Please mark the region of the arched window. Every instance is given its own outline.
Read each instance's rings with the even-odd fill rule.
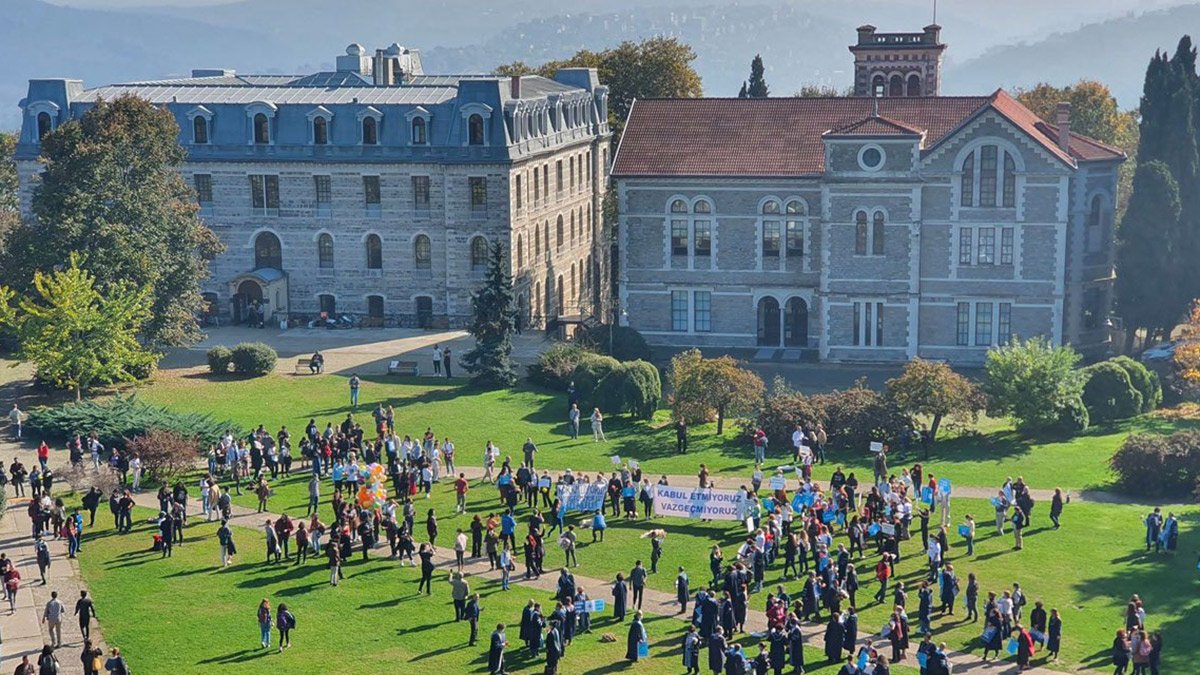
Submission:
[[[670,209],[671,213],[687,213],[688,209],[685,200],[677,199],[672,202]]]
[[[378,144],[378,122],[374,117],[368,116],[363,118],[362,123],[362,143],[365,145],[374,145]]]
[[[694,209],[694,213],[707,214],[711,213],[711,206],[709,202],[702,199],[695,204]]]
[[[786,256],[791,257],[798,257],[803,255],[804,247],[804,223],[800,218],[805,212],[803,203],[798,200],[792,200],[787,203],[785,210],[787,217],[785,224],[785,238]]]
[[[535,240],[533,250],[535,257],[541,250],[541,230],[535,225],[533,229],[534,231]]]
[[[382,257],[382,245],[380,237],[376,234],[369,234],[365,241],[365,248],[367,268],[375,270],[382,269],[383,264]]]
[[[871,92],[874,97],[883,97],[886,93],[886,82],[885,77],[881,74],[873,75]]]
[[[318,116],[313,119],[313,141],[315,145],[328,145],[328,120],[322,116]]]
[[[1004,161],[1003,180],[1003,190],[1002,205],[1006,208],[1015,208],[1015,163],[1011,153],[1005,153]]]
[[[331,235],[327,233],[321,233],[318,238],[318,258],[319,268],[324,269],[332,269],[334,266],[334,248],[333,239]]]
[[[282,259],[281,242],[275,234],[270,232],[261,232],[256,236],[254,245],[255,263],[255,269],[270,268],[282,270]]]
[[[860,255],[866,255],[867,251],[868,233],[868,217],[866,211],[858,211],[855,215],[855,254]]]
[[[415,267],[418,269],[431,269],[431,242],[429,236],[420,233],[414,240],[414,255]]]
[[[994,145],[985,145],[980,148],[979,193],[979,207],[994,207],[996,203],[997,171],[998,147]]]
[[[902,97],[904,94],[904,81],[901,75],[897,74],[890,76],[888,96],[893,97]]]
[[[556,295],[557,304],[556,307],[557,314],[560,316],[565,314],[564,291],[564,282],[563,275],[559,274],[557,278]]]
[[[253,122],[254,144],[270,144],[270,131],[269,118],[263,113],[256,113],[253,118]]]
[[[557,217],[556,226],[556,246],[559,250],[563,247],[564,241],[564,221],[561,214]]]
[[[773,200],[763,203],[761,211],[765,217],[762,222],[762,253],[764,257],[779,255],[781,243],[781,222],[778,218],[780,211],[780,206],[779,202]]]
[[[53,129],[53,123],[50,114],[46,112],[40,112],[37,116],[37,127],[38,139],[41,140],[45,138]]]
[[[549,222],[548,220],[543,223],[543,233],[545,248],[545,252],[549,253],[551,250],[551,240],[549,226]]]
[[[209,142],[208,125],[207,119],[201,115],[197,115],[193,120],[193,144],[206,144]]]
[[[523,252],[523,240],[522,235],[518,234],[516,246],[517,260],[517,265],[518,269],[524,267]]]
[[[468,119],[468,141],[469,145],[484,145],[484,124],[482,116],[478,114],[472,114]]]
[[[920,76],[914,73],[909,75],[907,79],[907,90],[906,95],[910,97],[922,96]]]
[[[577,299],[577,275],[576,266],[573,262],[571,266],[570,275],[570,297],[573,301]]]
[[[570,215],[570,241],[573,245],[576,240],[576,214],[573,210]]]
[[[426,120],[422,117],[415,117],[412,121],[412,126],[411,130],[412,136],[412,143],[416,145],[423,145],[427,143],[427,131]]]
[[[884,245],[885,241],[884,236],[885,228],[884,215],[882,211],[878,211],[874,213],[872,231],[872,253],[875,255],[884,255]]]
[[[960,205],[966,207],[974,206],[974,174],[975,152],[973,151],[966,156],[963,163],[961,177],[960,189],[961,194]]]
[[[486,239],[481,236],[475,236],[470,243],[470,251],[471,267],[472,271],[483,271],[487,269],[488,263],[488,245]]]

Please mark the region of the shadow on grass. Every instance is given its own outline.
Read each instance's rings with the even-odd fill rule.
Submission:
[[[272,652],[268,649],[258,648],[256,649],[246,649],[230,653],[225,655],[212,657],[198,662],[199,665],[244,663],[248,661],[258,659],[268,655]]]

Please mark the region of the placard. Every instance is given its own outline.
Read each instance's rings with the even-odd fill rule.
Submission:
[[[552,479],[548,476],[542,476],[538,481],[538,488],[549,488],[552,484]]]
[[[619,466],[621,463],[621,459],[619,455],[615,455],[610,457],[611,463],[615,466]]]
[[[655,484],[654,512],[656,516],[666,516],[696,519],[740,521],[746,519],[751,503],[744,490],[733,490],[682,488]]]
[[[883,534],[887,536],[893,536],[895,533],[895,525],[890,523],[884,523],[880,525],[880,529]]]
[[[951,494],[951,484],[950,480],[946,478],[940,479],[938,484],[939,490],[942,494],[947,496]]]
[[[629,460],[629,467],[634,470],[638,469],[640,465],[639,464],[636,460]]]
[[[607,492],[607,483],[576,483],[571,485],[563,484],[558,485],[557,495],[560,502],[561,511],[598,511],[603,509]]]
[[[603,612],[606,607],[606,601],[603,599],[598,599],[594,600],[587,600],[584,604],[584,611],[588,613],[596,613]]]
[[[779,475],[770,477],[769,485],[772,490],[786,490],[786,477]]]
[[[883,448],[883,442],[872,441],[869,445],[869,451],[873,453],[878,453],[882,452]]]

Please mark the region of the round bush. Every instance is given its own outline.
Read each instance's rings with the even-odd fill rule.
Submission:
[[[528,365],[528,377],[532,383],[561,390],[566,390],[574,370],[582,360],[593,354],[577,344],[565,343],[558,343],[541,353],[534,364]]]
[[[581,403],[581,410],[597,405],[594,395],[597,386],[603,378],[619,367],[620,363],[614,358],[590,353],[586,353],[571,374],[569,381],[573,381]]]
[[[651,350],[642,334],[635,329],[627,326],[612,326],[610,334],[610,327],[606,325],[600,325],[581,332],[577,339],[582,344],[598,352],[612,356],[617,359],[623,361],[643,360],[648,361],[651,357]]]
[[[1108,361],[1119,366],[1126,371],[1134,388],[1138,390],[1142,397],[1141,412],[1146,413],[1151,412],[1161,405],[1163,397],[1162,387],[1157,374],[1141,363],[1127,356],[1121,355]]]
[[[232,349],[231,360],[235,372],[244,375],[257,376],[268,374],[274,370],[278,357],[274,349],[262,342],[240,343]]]
[[[227,347],[223,345],[218,345],[209,349],[206,354],[207,361],[210,372],[214,374],[224,374],[228,372],[232,361],[232,351]]]
[[[1142,411],[1142,395],[1134,386],[1126,369],[1110,361],[1096,363],[1084,369],[1085,383],[1082,396],[1083,403],[1086,407],[1091,423],[1103,423],[1137,416]]]
[[[1091,422],[1089,411],[1081,398],[1073,398],[1059,410],[1055,424],[1051,427],[1050,431],[1068,436],[1074,436],[1086,431]]]
[[[626,412],[645,420],[652,419],[661,401],[661,381],[657,368],[645,361],[635,361],[619,364],[599,381],[596,387],[592,402],[611,414]]]

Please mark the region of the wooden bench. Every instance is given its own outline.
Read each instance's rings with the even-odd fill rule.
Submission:
[[[420,371],[418,363],[413,361],[406,361],[392,360],[388,366],[388,375],[420,376]]]
[[[309,374],[314,374],[310,369],[311,357],[298,358],[295,365],[295,374],[303,374],[306,372]]]

